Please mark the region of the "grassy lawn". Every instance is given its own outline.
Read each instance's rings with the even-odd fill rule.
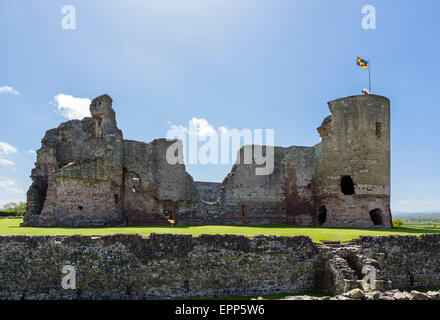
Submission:
[[[41,228],[19,227],[22,219],[0,219],[0,235],[88,235],[93,235],[130,234],[136,234],[147,235],[155,233],[190,234],[194,236],[198,236],[202,234],[234,234],[248,236],[262,235],[291,236],[302,235],[309,236],[314,242],[327,241],[348,241],[363,235],[381,236],[379,235],[418,235],[428,233],[440,233],[440,228],[433,228],[433,226],[417,225],[391,229],[348,229],[286,226],[187,226],[179,227],[157,226],[136,226],[120,227],[98,228]]]

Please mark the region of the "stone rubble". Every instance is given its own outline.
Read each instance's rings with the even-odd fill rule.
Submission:
[[[414,290],[410,292],[404,291],[400,291],[397,289],[384,292],[376,291],[369,291],[365,292],[359,289],[354,289],[346,293],[332,297],[328,296],[320,297],[309,296],[305,295],[297,296],[288,296],[281,300],[385,300],[389,301],[394,300],[404,301],[415,300],[423,300],[440,301],[440,291],[429,291],[425,293]],[[265,300],[261,296],[254,300]]]

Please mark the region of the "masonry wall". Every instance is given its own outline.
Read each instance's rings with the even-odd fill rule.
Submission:
[[[178,214],[179,208],[200,200],[193,178],[187,173],[183,164],[179,163],[172,165],[168,163],[166,156],[169,147],[175,145],[177,153],[181,153],[182,143],[176,140],[158,139],[148,143],[122,139],[122,132],[117,126],[111,98],[106,94],[93,100],[90,106],[91,117],[87,117],[82,120],[67,121],[55,129],[48,130],[43,138],[41,147],[37,152],[37,161],[31,175],[33,182],[28,191],[27,198],[28,205],[22,226],[96,227],[101,226],[142,225],[169,225],[167,213]]]
[[[209,296],[222,296],[279,293],[295,293],[315,291],[314,272],[318,263],[318,250],[308,237],[285,238],[269,237],[256,237],[252,239],[240,236],[227,236],[205,235],[196,238],[184,235],[152,235],[148,238],[143,238],[138,235],[119,235],[98,237],[74,236],[61,238],[53,237],[30,237],[26,236],[0,237],[0,299],[75,298],[128,298],[132,299],[141,298],[158,299]],[[61,288],[62,266],[68,263],[76,267],[76,276],[77,291],[65,290]]]
[[[157,139],[149,143],[145,143],[128,140],[124,140],[124,208],[127,219],[129,225],[165,225],[169,224],[167,218],[173,219],[175,215],[179,213],[179,208],[187,204],[199,201],[200,197],[193,180],[191,176],[187,173],[183,164],[177,163],[173,165],[168,163],[166,156],[168,148],[174,144],[177,144],[177,149],[181,150],[182,147],[180,142],[176,140]]]
[[[125,223],[123,214],[119,205],[114,200],[114,195],[119,194],[122,181],[122,132],[118,129],[111,103],[111,97],[104,95],[93,100],[90,107],[92,117],[87,117],[80,120],[73,120],[62,123],[57,128],[48,130],[42,140],[42,146],[37,152],[37,161],[31,175],[33,182],[27,193],[27,209],[22,226],[97,226],[120,225]]]
[[[367,264],[377,268],[377,279],[386,283],[386,289],[396,288],[403,290],[440,289],[440,235],[364,237],[345,243],[315,244],[307,237],[271,237],[257,236],[253,238],[231,235],[203,235],[195,238],[189,235],[152,234],[149,238],[138,235],[117,235],[97,237],[83,236],[56,237],[50,236],[0,236],[0,299],[158,299],[290,293],[312,293],[339,294],[346,290],[346,279],[355,282],[363,278],[362,267]],[[71,265],[76,267],[76,290],[64,290],[61,286],[63,265]]]
[[[318,130],[323,140],[314,147],[277,147],[245,146],[239,150],[235,164],[220,186],[195,183],[183,164],[182,141],[159,139],[146,143],[123,139],[122,132],[117,126],[111,98],[106,94],[93,100],[90,106],[91,117],[65,122],[55,129],[48,130],[37,153],[37,160],[31,176],[33,182],[27,193],[27,209],[22,226],[106,226],[129,225],[167,225],[170,219],[181,225],[221,224],[232,225],[292,225],[334,227],[392,227],[390,204],[390,102],[387,98],[375,95],[346,97],[329,102],[331,115],[325,118]],[[254,152],[260,149],[266,157],[273,153],[273,171],[268,174],[257,174],[265,165],[259,164]],[[349,194],[342,191],[342,181],[345,177],[351,180],[353,192]],[[170,163],[167,157],[171,155],[178,162]],[[247,149],[251,151],[250,160],[245,157]]]
[[[246,147],[253,151],[256,146],[247,146],[240,149],[237,154],[236,162],[231,171],[221,184],[217,201],[213,203],[199,203],[197,207],[179,214],[178,225],[214,224],[241,225],[295,224],[300,225],[313,225],[316,221],[313,200],[312,178],[315,166],[315,150],[311,147],[262,147],[263,152],[266,156],[268,152],[272,152],[274,157],[273,172],[267,175],[256,175],[256,169],[263,166],[256,163],[255,158],[251,157],[251,161],[245,162]]]
[[[326,221],[321,225],[331,227],[392,227],[390,204],[390,100],[384,97],[372,95],[341,98],[328,103],[332,115],[325,119],[318,130],[322,138],[322,142],[316,146],[318,152],[316,172],[314,180],[316,189],[315,200],[317,208],[325,207],[327,213]],[[341,181],[343,177],[351,177],[354,189],[353,194],[344,194],[341,189]],[[369,213],[375,209],[379,220],[374,223]]]
[[[210,202],[214,202],[218,199],[219,191],[220,191],[221,183],[212,182],[196,181],[195,180],[195,185],[200,195],[200,199],[204,201]]]
[[[436,289],[440,288],[440,234],[426,234],[419,237],[413,236],[364,237],[352,241],[351,244],[360,247],[360,253],[374,261],[378,269],[381,270],[381,275],[384,279],[391,280],[393,288],[402,289],[417,289],[421,290]]]

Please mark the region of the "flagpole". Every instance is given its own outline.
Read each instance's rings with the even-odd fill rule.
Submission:
[[[368,60],[368,64],[369,78],[369,92],[372,93],[371,86],[371,62],[372,61]]]

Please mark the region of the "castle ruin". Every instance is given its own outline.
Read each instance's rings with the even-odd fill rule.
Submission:
[[[37,161],[31,176],[33,182],[27,193],[27,209],[22,226],[88,227],[134,225],[168,225],[171,218],[178,225],[297,225],[304,226],[382,228],[392,227],[390,204],[390,102],[387,98],[375,95],[345,97],[329,102],[331,115],[325,118],[318,130],[322,141],[313,147],[272,147],[274,156],[274,172],[269,175],[256,175],[255,170],[258,166],[254,161],[250,164],[243,163],[244,147],[238,152],[236,162],[222,183],[195,182],[182,164],[168,164],[165,151],[177,140],[158,139],[148,143],[126,140],[117,125],[111,98],[106,94],[93,100],[90,106],[91,117],[62,123],[58,128],[47,131],[37,155]]]

